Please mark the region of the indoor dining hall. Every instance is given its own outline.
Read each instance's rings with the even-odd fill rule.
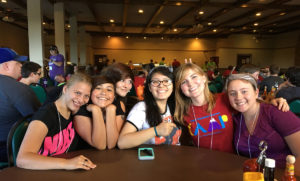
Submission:
[[[20,0],[0,0],[0,180],[84,180],[213,180],[225,179],[249,181],[300,180],[300,0],[294,0]]]

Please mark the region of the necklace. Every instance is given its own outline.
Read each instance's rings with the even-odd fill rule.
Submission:
[[[49,155],[51,156],[57,153],[58,147],[60,146],[61,142],[63,139],[62,131],[61,124],[61,119],[60,114],[58,110],[58,108],[55,109],[57,109],[57,113],[59,124],[59,132],[60,130],[59,135],[58,144],[55,151]],[[71,144],[71,142],[65,152],[66,153],[67,153],[70,147]]]
[[[196,123],[196,127],[195,129],[199,128],[198,127],[198,123],[199,124],[196,118],[195,112],[194,109],[194,105],[192,105],[192,110],[194,118]],[[213,128],[213,124],[211,124],[212,126],[211,140],[210,143],[210,150],[212,150],[213,142],[213,133],[214,129]],[[197,142],[198,148],[200,147],[199,142],[200,144],[200,133],[198,129],[198,133]],[[210,116],[211,120],[210,118],[210,123],[215,119],[211,117],[213,116],[212,115],[210,112]]]
[[[255,114],[254,119],[252,123],[252,125],[249,131],[249,132],[247,140],[248,148],[249,157],[252,158],[251,150],[250,145],[251,132],[253,134],[254,134],[255,124],[258,114],[260,110],[260,105],[259,107]],[[241,130],[242,118],[243,117],[242,112],[240,118],[239,130],[239,134],[236,147],[237,154],[240,155],[239,152],[238,146],[239,144],[241,134]],[[246,125],[246,122],[245,123]]]

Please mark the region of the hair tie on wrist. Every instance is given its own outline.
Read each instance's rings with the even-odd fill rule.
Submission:
[[[156,129],[156,126],[154,126],[154,129],[156,137],[159,137]]]

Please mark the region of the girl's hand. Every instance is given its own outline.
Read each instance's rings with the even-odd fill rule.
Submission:
[[[90,104],[87,106],[87,110],[90,112],[92,112],[96,110],[97,111],[101,109],[96,105],[94,104]]]
[[[160,136],[165,136],[163,137],[170,135],[170,134],[175,127],[176,129],[176,125],[173,123],[167,122],[163,122],[161,123],[156,127],[157,133]]]
[[[287,99],[281,98],[274,98],[276,99],[272,99],[270,102],[271,104],[275,106],[280,110],[283,112],[285,112],[289,111],[289,107],[290,108],[286,100]]]
[[[82,155],[78,156],[77,156],[71,159],[67,159],[66,162],[66,167],[64,167],[68,170],[81,169],[88,170],[93,169],[97,166],[89,160],[89,159]]]

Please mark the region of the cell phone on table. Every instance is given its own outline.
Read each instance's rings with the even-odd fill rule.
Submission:
[[[154,158],[154,153],[153,148],[139,148],[138,151],[138,156],[139,160],[153,160]]]

